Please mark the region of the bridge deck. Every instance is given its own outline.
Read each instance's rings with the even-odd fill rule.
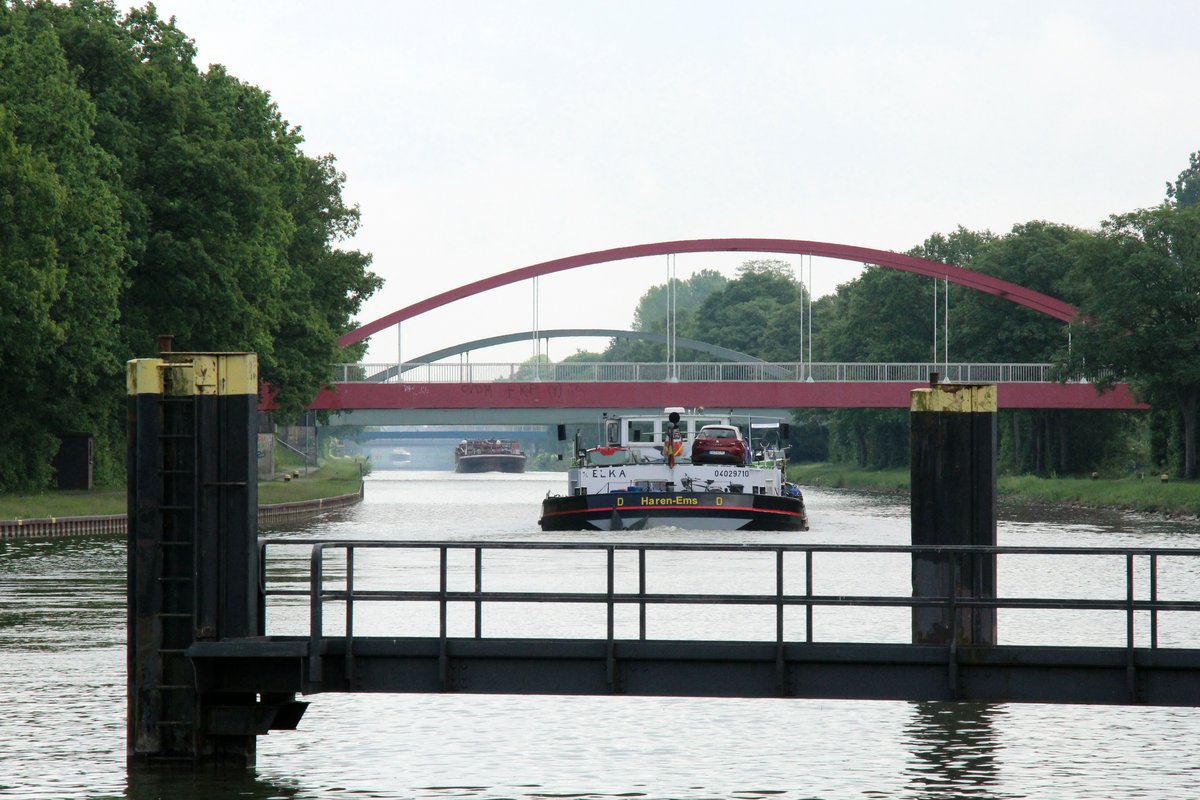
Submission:
[[[932,372],[953,383],[994,383],[999,386],[998,397],[1001,408],[1142,409],[1125,383],[1103,392],[1087,381],[1066,381],[1060,367],[1052,364],[1013,364],[925,363],[873,364],[729,362],[662,364],[646,363],[567,363],[534,365],[514,363],[408,364],[335,364],[336,385],[319,393],[310,408],[329,411],[402,410],[415,413],[446,410],[483,409],[506,411],[565,409],[606,410],[623,409],[659,410],[672,406],[738,409],[853,408],[908,408],[912,389],[927,385]],[[496,419],[490,421],[530,421],[519,417]],[[377,424],[362,417],[361,424]]]
[[[195,643],[187,652],[197,667],[202,692],[313,693],[328,692],[469,693],[843,699],[927,701],[961,701],[1200,706],[1200,650],[1013,646],[949,646],[855,643],[763,643],[731,642],[520,639],[325,637],[316,658],[311,655],[308,638],[284,637]]]

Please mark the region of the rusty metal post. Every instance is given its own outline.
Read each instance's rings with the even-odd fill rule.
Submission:
[[[265,732],[262,718],[275,712],[263,709],[254,694],[213,692],[197,686],[188,648],[198,640],[254,636],[258,629],[258,587],[256,429],[258,387],[256,355],[241,353],[173,353],[167,347],[158,358],[132,360],[128,366],[128,692],[127,759],[131,765],[213,764],[246,767],[254,765],[256,733]]]
[[[996,545],[996,387],[992,385],[939,385],[911,392],[911,541],[913,545]],[[925,552],[912,554],[913,597],[923,598],[996,598],[995,555],[968,555]],[[913,644],[996,644],[996,609],[928,607],[913,607]]]

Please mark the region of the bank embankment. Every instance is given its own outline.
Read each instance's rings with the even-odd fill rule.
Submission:
[[[1116,509],[1183,517],[1200,517],[1200,481],[1162,480],[1158,475],[1140,477],[1104,478],[1042,478],[1034,476],[1000,476],[997,489],[1002,498],[1031,505],[1050,505]],[[789,478],[798,484],[905,494],[909,492],[909,473],[908,469],[870,470],[843,464],[816,463],[788,465]]]
[[[123,488],[88,491],[51,491],[27,495],[0,496],[0,539],[22,537],[49,537],[96,534],[122,534],[126,532],[126,494]],[[331,509],[355,504],[362,501],[364,487],[360,465],[355,462],[334,460],[326,463],[306,474],[298,469],[259,484],[258,524],[265,527],[302,520]]]

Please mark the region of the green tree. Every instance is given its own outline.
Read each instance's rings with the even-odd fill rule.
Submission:
[[[1115,413],[1098,414],[1056,409],[1006,410],[1000,411],[1000,467],[1004,472],[1077,474],[1092,471],[1106,462],[1118,458],[1107,453],[1126,442],[1123,432],[1129,420]],[[979,363],[1012,362],[1041,363],[1052,361],[1069,339],[1069,327],[1058,320],[991,295],[962,289],[951,292],[950,313],[952,359]],[[1016,225],[1008,234],[988,240],[973,256],[970,268],[1067,301],[1077,301],[1077,292],[1068,277],[1078,259],[1078,249],[1095,234],[1067,226],[1038,221]]]
[[[49,18],[19,4],[0,20],[0,106],[7,111],[10,136],[52,165],[63,194],[54,214],[31,220],[32,228],[53,242],[54,272],[61,274],[61,289],[54,295],[48,313],[58,334],[48,341],[55,346],[40,362],[35,380],[6,387],[6,408],[17,409],[15,423],[24,425],[40,442],[24,445],[19,440],[5,439],[5,447],[22,449],[23,479],[11,473],[7,482],[11,489],[43,485],[49,472],[44,453],[53,449],[53,434],[84,429],[109,442],[119,436],[114,423],[123,400],[118,300],[124,285],[127,256],[119,202],[109,186],[116,176],[116,162],[94,142],[95,106],[78,84]],[[13,274],[20,267],[2,256],[4,273]]]
[[[884,267],[868,267],[855,279],[838,287],[836,302],[819,303],[814,310],[814,322],[820,322],[821,336],[813,341],[818,361],[875,362],[927,362],[933,357],[933,305],[935,285],[930,279]]]
[[[152,4],[120,14],[111,0],[75,0],[61,5],[45,0],[1,0],[0,5],[0,154],[6,212],[0,262],[4,311],[23,314],[24,334],[0,344],[4,362],[25,371],[29,380],[12,380],[1,398],[13,412],[4,423],[20,433],[0,438],[0,489],[45,485],[55,432],[84,429],[98,434],[102,469],[123,458],[123,360],[154,352],[156,334],[174,333],[178,349],[257,351],[264,376],[275,384],[286,413],[300,408],[328,380],[330,363],[361,352],[340,353],[335,342],[380,280],[369,272],[370,255],[339,247],[358,225],[358,211],[341,200],[344,181],[331,156],[308,157],[298,131],[285,121],[267,92],[238,80],[218,66],[201,75],[194,63],[195,45],[171,20],[161,20]]]
[[[800,309],[806,295],[787,262],[775,260],[755,260],[746,262],[738,268],[736,278],[708,296],[699,309],[680,329],[681,335],[743,352],[768,361],[799,361]]]
[[[343,353],[338,347],[336,338],[354,328],[352,322],[364,300],[380,288],[383,280],[368,270],[372,256],[357,250],[345,250],[335,246],[355,235],[361,218],[358,206],[347,206],[341,194],[346,176],[338,170],[331,154],[312,159],[301,154],[292,162],[292,182],[284,188],[284,206],[290,214],[294,232],[287,251],[289,268],[281,295],[284,310],[272,331],[274,345],[272,358],[264,367],[264,377],[282,388],[277,397],[282,413],[293,413],[311,398],[312,388],[331,381],[332,363],[358,360],[366,350],[365,342]]]
[[[1182,171],[1174,182],[1169,182],[1166,187],[1167,203],[1172,206],[1179,208],[1184,208],[1200,204],[1200,152],[1194,152],[1190,154],[1188,167]]]
[[[951,295],[950,320],[954,360],[989,362],[1048,362],[1066,341],[1067,329],[1062,322],[999,297],[955,286]],[[1092,234],[1067,226],[1035,221],[1015,226],[1008,235],[987,240],[969,261],[971,269],[1068,301],[1074,300],[1074,289],[1067,277],[1077,258],[1076,249]]]
[[[7,410],[0,420],[0,491],[42,487],[49,478],[48,464],[56,446],[52,434],[39,425],[35,413],[48,398],[44,389],[44,372],[66,337],[62,326],[51,313],[66,284],[66,271],[58,262],[56,241],[50,230],[61,217],[67,195],[48,159],[16,141],[11,114],[0,105],[0,366],[6,375],[0,397]]]
[[[635,311],[631,329],[642,332],[666,334],[668,329],[668,285],[674,288],[675,329],[678,334],[689,327],[691,320],[709,296],[726,285],[728,279],[715,270],[703,269],[684,280],[678,279],[651,287],[640,299]],[[667,350],[664,345],[629,339],[618,339],[612,341],[604,354],[604,360],[612,362],[662,362],[667,360]]]
[[[1086,324],[1077,326],[1069,361],[1078,368],[1084,368],[1102,387],[1126,378],[1138,396],[1150,404],[1174,409],[1181,423],[1184,477],[1196,478],[1196,421],[1200,395],[1200,205],[1164,204],[1157,207],[1114,216],[1104,223],[1100,236],[1085,248],[1075,276],[1085,292],[1080,308]]]

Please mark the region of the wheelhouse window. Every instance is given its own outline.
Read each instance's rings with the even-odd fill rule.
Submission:
[[[629,420],[627,429],[628,437],[628,443],[634,443],[651,444],[655,443],[656,424],[655,420]]]
[[[591,466],[610,466],[623,465],[629,463],[630,452],[622,447],[599,447],[588,450],[586,454],[586,465]]]

